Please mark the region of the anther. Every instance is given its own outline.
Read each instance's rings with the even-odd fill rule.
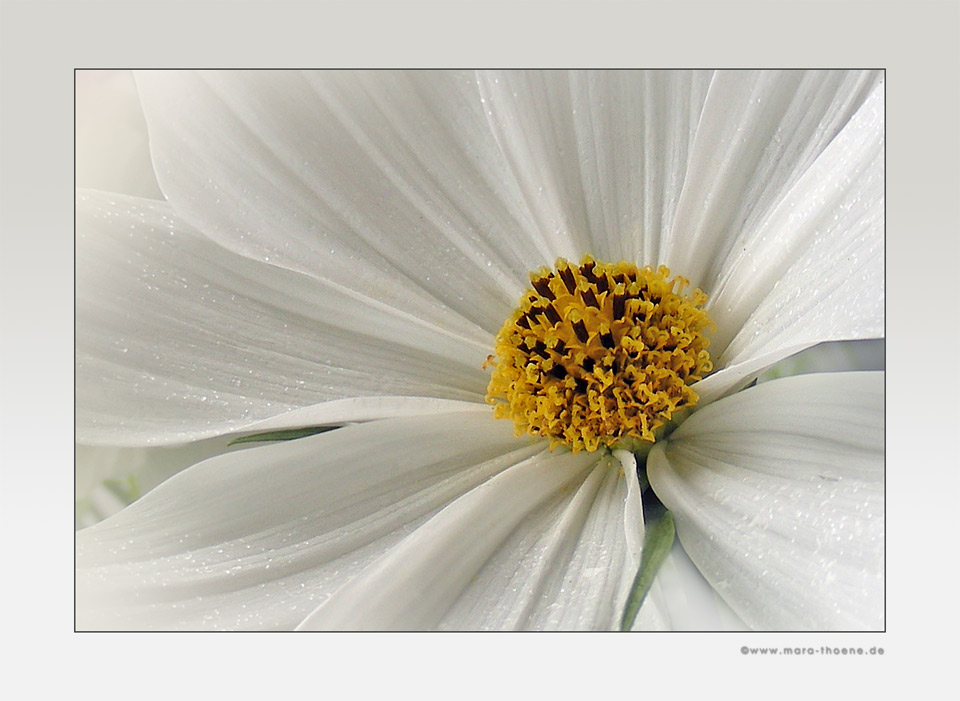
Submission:
[[[625,310],[625,302],[626,298],[624,292],[624,288],[622,284],[618,284],[615,288],[613,296],[613,302],[612,313],[614,319],[618,319],[623,318]]]
[[[589,288],[585,290],[581,290],[581,297],[584,303],[588,306],[598,309],[600,308],[599,302],[593,290]]]
[[[545,307],[544,312],[550,322],[555,325],[561,321],[561,318],[552,304],[549,304]]]
[[[558,271],[560,277],[568,291],[571,295],[575,293],[576,287],[576,283],[574,275],[570,267],[561,267]]]
[[[544,297],[552,301],[557,298],[549,286],[549,278],[537,278],[532,283],[537,292]]]

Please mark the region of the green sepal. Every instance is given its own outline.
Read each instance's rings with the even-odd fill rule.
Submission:
[[[280,430],[242,436],[229,441],[228,446],[239,444],[257,442],[271,442],[292,440],[310,436],[330,431],[340,427],[338,426],[320,426],[314,427]]]
[[[676,533],[674,519],[669,511],[664,510],[662,516],[648,524],[648,527],[644,542],[640,565],[628,597],[621,622],[621,631],[628,631],[632,628],[634,621],[659,569],[672,547]]]

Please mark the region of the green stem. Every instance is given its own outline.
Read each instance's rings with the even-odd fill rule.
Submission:
[[[670,511],[664,511],[662,516],[648,524],[648,528],[644,542],[640,565],[628,598],[621,622],[621,631],[630,631],[638,613],[659,569],[673,545],[676,533],[674,520]]]

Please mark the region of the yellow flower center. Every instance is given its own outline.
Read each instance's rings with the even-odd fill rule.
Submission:
[[[559,258],[553,272],[544,267],[531,274],[532,284],[496,338],[495,354],[487,358],[495,367],[485,400],[494,405],[495,417],[513,419],[518,437],[526,433],[550,439],[551,449],[562,444],[576,452],[604,447],[634,449],[640,441],[654,443],[658,429],[668,423],[678,410],[695,405],[699,395],[689,386],[713,369],[704,332],[713,325],[703,307],[708,297],[698,288],[688,295],[681,294],[690,283],[682,277],[669,278],[669,268],[640,268],[626,261],[610,265],[585,256],[579,267]]]

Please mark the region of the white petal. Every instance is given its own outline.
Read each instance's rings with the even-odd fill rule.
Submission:
[[[658,261],[662,232],[670,232],[687,165],[688,155],[710,79],[710,72],[670,71],[504,71],[477,75],[490,121],[546,247],[567,258],[578,259],[586,252],[609,261],[630,260],[652,264]]]
[[[712,401],[768,365],[808,346],[825,341],[883,337],[884,329],[883,214],[884,206],[883,85],[878,86],[849,123],[785,195],[776,208],[759,224],[751,238],[729,256],[709,308],[718,330],[715,336],[715,361],[723,369],[703,381],[697,388],[703,402]]]
[[[819,372],[862,371],[876,371],[885,369],[885,339],[880,339],[823,343],[790,357],[771,368],[758,378],[758,382],[764,382],[781,377]]]
[[[489,413],[491,407],[484,403],[420,397],[383,396],[341,399],[293,410],[244,427],[244,433],[254,433],[301,427],[325,426],[406,416],[427,416],[437,414],[466,412]]]
[[[661,258],[675,273],[683,275],[709,293],[716,287],[715,282],[727,266],[726,258],[742,250],[744,240],[752,240],[759,224],[780,205],[783,195],[790,190],[846,124],[880,78],[877,73],[841,71],[723,71],[715,74],[705,101],[689,158],[686,177],[669,241],[665,242]]]
[[[230,451],[229,438],[220,437],[179,446],[167,446],[147,448],[104,447],[81,445],[75,446],[75,491],[77,526],[89,526],[116,512],[176,473],[204,459]]]
[[[404,71],[344,72],[163,72],[145,72],[137,76],[150,131],[152,155],[164,193],[182,216],[213,239],[248,256],[325,279],[380,302],[403,306],[419,317],[476,339],[497,331],[527,284],[527,272],[544,259],[528,234],[530,222],[486,123],[473,73]]]
[[[714,296],[713,315],[719,326],[734,329],[744,324],[748,310],[756,312],[728,349],[724,338],[717,340],[727,359],[735,361],[749,344],[752,350],[757,344],[755,330],[762,329],[768,338],[778,338],[788,329],[797,337],[796,319],[803,319],[804,332],[819,327],[818,340],[846,340],[882,333],[883,286],[884,90],[880,83],[850,121],[810,167],[784,195],[776,208],[757,227],[752,241],[744,243],[750,250],[749,256],[734,252],[728,259]],[[772,320],[780,321],[771,330]]]
[[[132,73],[128,71],[104,70],[78,70],[75,74],[76,83],[75,102],[75,181],[78,187],[105,190],[157,199],[163,198],[152,166],[148,144],[147,129]]]
[[[875,630],[883,628],[883,373],[854,373],[799,376],[772,381],[726,398],[695,413],[663,444],[656,444],[648,459],[648,476],[657,495],[674,514],[683,547],[707,579],[750,627],[772,630]]]
[[[716,631],[747,630],[746,626],[710,585],[686,554],[679,542],[675,542],[674,546],[659,570],[656,581],[649,597],[659,597],[661,611],[665,614],[667,627],[674,631]]]
[[[643,519],[635,463],[630,471],[619,469],[617,463],[606,458],[597,463],[578,489],[560,493],[560,499],[528,516],[492,556],[441,621],[439,628],[454,630],[514,629],[535,630],[617,630],[639,564],[643,539]],[[666,626],[661,612],[653,601],[647,601],[636,620],[635,629],[661,629]]]
[[[435,628],[459,630],[516,629],[611,629],[616,627],[639,560],[642,519],[629,520],[631,514],[639,515],[639,490],[635,469],[624,476],[619,463],[609,455],[598,459],[597,454],[543,453],[506,470],[447,507],[349,583],[304,622],[304,629],[418,629]]]
[[[259,421],[272,418],[277,427],[302,419],[297,409],[352,396],[354,406],[334,422],[378,417],[409,410],[419,400],[427,411],[438,399],[481,402],[488,379],[481,367],[493,341],[473,342],[412,318],[403,310],[370,306],[313,278],[238,256],[198,235],[163,203],[95,193],[81,193],[77,204],[77,419],[80,441],[118,445],[181,442],[246,428]],[[376,398],[364,416],[363,398]],[[385,402],[388,396],[411,398]]]
[[[181,472],[114,517],[77,534],[77,626],[82,629],[230,629],[293,628],[330,595],[454,499],[487,481],[490,477],[544,450],[543,444],[514,438],[510,423],[469,413],[389,420],[355,425],[313,437],[218,456]]]

